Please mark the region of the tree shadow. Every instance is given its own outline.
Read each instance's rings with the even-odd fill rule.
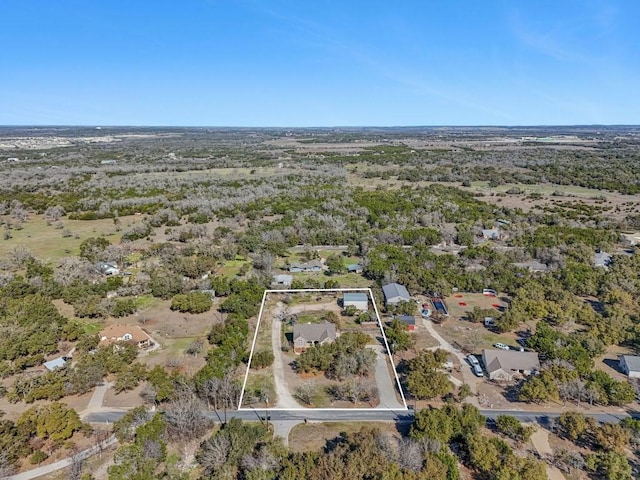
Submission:
[[[603,358],[603,363],[609,367],[622,374],[624,374],[624,372],[620,369],[619,362],[618,360],[605,358],[604,360]]]

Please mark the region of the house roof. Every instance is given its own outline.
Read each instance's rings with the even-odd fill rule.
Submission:
[[[606,252],[602,251],[598,252],[594,255],[594,265],[597,267],[608,267],[610,264],[612,259],[612,255]]]
[[[336,339],[336,330],[335,325],[327,321],[317,324],[295,324],[293,330],[293,337],[294,343],[299,337],[309,342],[321,342],[328,338],[331,339]]]
[[[410,300],[410,296],[406,288],[402,285],[396,283],[392,283],[383,286],[382,288],[385,298],[388,299],[397,297],[401,297]]]
[[[359,264],[355,263],[357,264],[348,264],[346,268],[347,268],[348,271],[354,271],[361,270],[363,269],[363,265]]]
[[[273,281],[276,283],[292,283],[293,279],[293,275],[283,274],[273,275]]]
[[[368,295],[365,293],[353,292],[355,293],[344,293],[343,298],[344,302],[368,302]]]
[[[490,350],[488,349],[483,351],[486,369],[490,373],[501,369],[506,371],[515,370],[531,371],[535,369],[540,369],[540,364],[538,354],[534,352],[525,352],[501,350]]]
[[[408,325],[414,325],[416,324],[415,317],[411,315],[401,315],[397,317],[400,321]]]
[[[319,260],[310,260],[312,261],[301,263],[292,263],[289,267],[296,268],[303,268],[301,269],[310,268],[321,268],[323,265],[321,261]]]
[[[629,371],[640,372],[640,356],[625,355],[621,356],[623,357],[627,366]]]
[[[149,335],[138,326],[122,325],[109,325],[99,333],[101,341],[117,341],[127,334],[131,334],[131,341],[138,343],[150,339]]]
[[[60,368],[61,368],[65,365],[65,361],[64,357],[58,357],[43,364],[46,369],[50,371]]]
[[[491,229],[483,229],[482,232],[483,237],[491,238],[495,238],[499,237],[500,233],[498,228],[493,228]]]

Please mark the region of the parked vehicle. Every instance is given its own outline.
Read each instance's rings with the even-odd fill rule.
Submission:
[[[509,346],[506,345],[502,343],[497,343],[493,345],[495,346],[494,347],[499,349],[506,350],[510,350]]]
[[[473,365],[473,373],[478,377],[483,377],[484,375],[484,373],[482,369],[479,365]]]
[[[467,358],[467,360],[471,366],[475,367],[476,366],[480,367],[480,364],[477,358],[473,355],[468,355]]]

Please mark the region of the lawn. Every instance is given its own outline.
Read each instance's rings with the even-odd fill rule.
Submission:
[[[242,268],[246,265],[251,266],[251,259],[237,258],[236,259],[225,262],[219,269],[217,273],[222,276],[230,278],[237,276],[241,272]]]
[[[31,215],[29,220],[24,223],[21,230],[11,229],[11,238],[0,243],[0,255],[5,256],[16,247],[20,245],[26,248],[38,258],[46,262],[54,262],[65,256],[79,255],[79,247],[82,241],[90,237],[105,236],[111,243],[116,244],[120,243],[120,233],[116,229],[112,219],[88,220],[73,220],[63,219],[64,229],[56,229],[54,225],[48,226],[42,215]],[[134,216],[121,217],[122,225],[139,223],[143,218]],[[62,235],[66,230],[72,234],[66,237]]]

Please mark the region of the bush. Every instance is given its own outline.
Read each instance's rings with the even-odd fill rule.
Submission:
[[[36,465],[39,464],[45,460],[49,457],[46,453],[40,450],[39,450],[35,452],[30,456],[29,461],[32,465]]]
[[[183,313],[192,313],[194,314],[208,312],[211,308],[213,303],[211,297],[208,293],[200,292],[188,292],[190,293],[177,295],[172,299],[171,310],[177,310]]]
[[[274,356],[272,352],[267,350],[263,350],[265,351],[260,351],[255,353],[252,358],[251,367],[254,368],[259,369],[267,367],[273,364]]]

